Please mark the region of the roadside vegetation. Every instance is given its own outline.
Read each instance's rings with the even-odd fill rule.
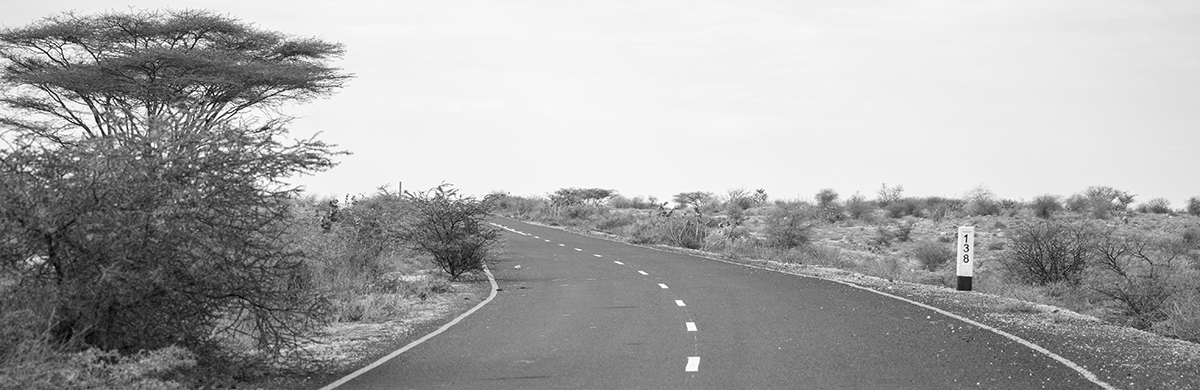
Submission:
[[[239,20],[204,10],[56,15],[27,26],[0,30],[0,265],[0,389],[132,389],[229,388],[240,382],[314,369],[307,344],[329,323],[385,320],[407,310],[415,302],[453,290],[457,278],[481,270],[496,245],[498,235],[479,223],[490,214],[491,200],[460,196],[447,184],[426,192],[397,194],[386,191],[339,200],[305,197],[286,178],[328,170],[342,152],[316,139],[290,139],[287,128],[290,118],[274,111],[277,107],[332,95],[352,76],[328,64],[344,53],[339,44],[262,30]]]
[[[769,200],[764,190],[731,189],[723,193],[697,191],[681,192],[667,202],[651,197],[627,197],[614,190],[566,188],[544,197],[497,195],[501,215],[602,234],[637,244],[660,245],[711,252],[726,259],[741,261],[767,261],[835,267],[893,280],[953,287],[955,282],[955,235],[957,226],[975,226],[977,251],[974,290],[1062,307],[1120,324],[1194,342],[1200,342],[1200,197],[1193,198],[1179,210],[1160,197],[1138,204],[1133,194],[1106,186],[1093,186],[1065,197],[1047,194],[1027,201],[1000,198],[985,186],[976,187],[958,198],[905,196],[903,187],[883,184],[871,200],[859,193],[845,198],[832,189],[822,189],[810,199]]]

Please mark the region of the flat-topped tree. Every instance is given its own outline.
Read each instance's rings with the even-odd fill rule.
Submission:
[[[201,10],[167,10],[81,16],[71,12],[49,17],[27,26],[0,31],[0,56],[6,63],[0,77],[0,104],[9,110],[0,113],[0,123],[16,129],[23,135],[62,144],[85,138],[146,134],[160,128],[178,131],[203,131],[238,118],[252,108],[273,108],[283,103],[303,101],[333,93],[351,76],[326,63],[343,55],[342,45],[313,38],[299,38],[257,28],[232,17]]]
[[[333,167],[334,146],[315,140],[290,140],[283,122],[289,118],[266,109],[332,94],[350,77],[327,63],[342,54],[341,45],[259,29],[236,19],[206,11],[179,11],[110,13],[93,16],[62,14],[22,27],[0,30],[0,209],[0,271],[17,276],[25,294],[46,296],[50,303],[25,309],[38,310],[52,340],[127,352],[181,346],[199,355],[210,367],[236,365],[235,354],[250,360],[290,353],[307,330],[323,321],[327,301],[311,286],[304,256],[289,241],[290,201],[298,190],[286,180]]]

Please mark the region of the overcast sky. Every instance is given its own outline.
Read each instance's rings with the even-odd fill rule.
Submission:
[[[605,187],[630,195],[668,196],[677,192],[764,188],[774,198],[811,198],[820,188],[833,188],[846,198],[858,191],[872,199],[881,183],[904,186],[907,195],[956,197],[983,184],[1002,197],[1027,200],[1041,194],[1070,195],[1092,185],[1107,185],[1138,194],[1138,202],[1164,196],[1178,209],[1189,196],[1200,196],[1200,1],[750,1],[746,0],[528,1],[180,1],[48,0],[5,2],[0,25],[12,28],[67,9],[89,13],[126,9],[201,8],[226,13],[267,29],[345,43],[348,53],[337,65],[358,76],[334,97],[283,111],[301,117],[292,127],[299,137],[322,131],[320,138],[351,152],[331,171],[295,180],[314,194],[362,194],[402,181],[406,189],[425,189],[446,181],[476,195],[499,189],[518,195],[544,194],[563,187]]]

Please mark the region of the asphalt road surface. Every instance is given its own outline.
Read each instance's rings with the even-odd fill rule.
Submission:
[[[337,388],[342,389],[978,389],[1088,389],[1099,388],[1068,367],[1012,340],[920,307],[841,284],[612,242],[499,218],[494,222],[507,227],[505,255],[493,271],[501,290],[493,301],[441,334]]]

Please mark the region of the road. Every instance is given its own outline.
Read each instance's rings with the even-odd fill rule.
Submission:
[[[932,389],[1099,389],[1072,369],[1019,343],[936,312],[842,284],[608,241],[500,218],[495,223],[507,227],[505,255],[494,271],[500,290],[494,300],[450,329],[337,388],[341,389]]]

